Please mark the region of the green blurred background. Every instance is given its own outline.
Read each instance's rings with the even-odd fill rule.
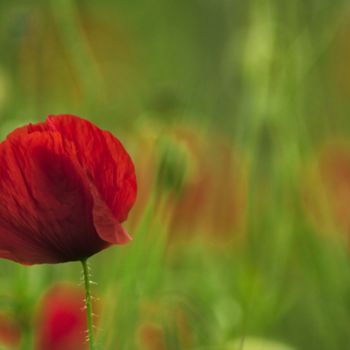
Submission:
[[[97,337],[101,350],[175,350],[179,349],[252,350],[260,349],[341,350],[350,349],[350,278],[349,255],[350,215],[350,6],[346,0],[186,0],[113,1],[69,0],[0,1],[0,132],[2,139],[16,126],[45,119],[46,115],[67,113],[79,115],[114,133],[123,142],[135,161],[139,186],[138,201],[126,225],[134,240],[128,245],[109,249],[91,258],[95,293],[102,301]],[[17,321],[26,335],[21,347],[29,350],[35,336],[35,314],[41,296],[52,283],[67,280],[79,283],[80,264],[25,267],[1,260],[0,313]]]

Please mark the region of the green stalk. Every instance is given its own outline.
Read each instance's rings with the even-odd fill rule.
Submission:
[[[86,259],[82,260],[81,260],[83,271],[84,278],[85,292],[86,296],[85,297],[85,302],[87,318],[87,328],[88,326],[87,333],[88,331],[87,337],[88,335],[89,349],[91,350],[95,350],[94,338],[93,331],[93,318],[92,307],[91,298],[90,281],[87,260]]]

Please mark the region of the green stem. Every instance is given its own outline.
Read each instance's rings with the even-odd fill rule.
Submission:
[[[93,327],[93,317],[92,310],[91,297],[90,282],[90,278],[88,268],[87,260],[85,259],[81,261],[83,269],[84,279],[85,291],[86,295],[85,300],[87,318],[88,334],[88,338],[89,346],[90,350],[95,350],[94,342]]]

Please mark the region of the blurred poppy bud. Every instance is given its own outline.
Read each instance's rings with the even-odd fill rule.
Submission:
[[[169,137],[163,137],[159,142],[159,161],[157,179],[157,185],[160,190],[164,190],[176,196],[180,195],[183,188],[189,168],[190,162],[189,158],[189,153],[185,145],[179,141],[175,141]]]

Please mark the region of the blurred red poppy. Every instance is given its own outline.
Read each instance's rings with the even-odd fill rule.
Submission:
[[[88,348],[88,344],[86,340],[86,335],[87,323],[84,308],[84,290],[73,285],[67,284],[60,284],[52,288],[47,292],[42,301],[40,307],[35,337],[36,341],[35,350],[83,350]]]
[[[191,325],[188,311],[181,304],[157,303],[150,303],[146,302],[140,305],[140,325],[137,332],[138,349],[147,350],[168,350],[169,344],[174,343],[178,344],[178,347],[182,349],[188,349],[193,348],[194,342],[194,330]]]
[[[306,212],[317,231],[324,233],[337,231],[343,233],[345,237],[350,237],[350,219],[348,210],[350,201],[350,145],[347,141],[337,140],[328,141],[323,147],[321,147],[311,165],[307,169],[305,179],[303,183],[303,200]]]
[[[150,323],[145,323],[140,326],[138,333],[138,339],[140,348],[146,350],[166,350],[166,341],[164,332],[162,328],[158,324]]]
[[[5,346],[11,349],[18,349],[20,345],[21,339],[21,332],[19,324],[18,324],[12,319],[7,315],[1,313],[0,318],[0,344]]]
[[[15,130],[0,145],[0,257],[25,264],[54,263],[80,260],[88,257],[113,244],[121,244],[129,241],[130,237],[120,224],[126,219],[136,197],[136,180],[134,166],[130,157],[118,139],[108,132],[100,129],[86,120],[70,115],[49,116],[44,123],[31,124]]]

